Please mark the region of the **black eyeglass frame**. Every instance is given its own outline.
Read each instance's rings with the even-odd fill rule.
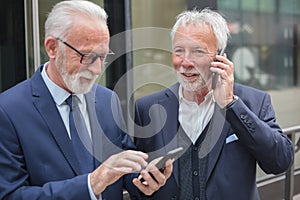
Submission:
[[[110,49],[109,52],[106,54],[97,54],[93,52],[94,53],[87,53],[89,54],[83,53],[81,52],[71,45],[65,41],[58,37],[55,37],[55,39],[61,42],[73,50],[81,56],[80,61],[81,64],[88,65],[93,63],[98,59],[96,58],[100,58],[101,62],[105,63],[104,62],[106,58],[107,56],[108,55],[114,55],[114,54]],[[83,62],[83,60],[86,56],[87,60],[90,60],[90,62]],[[90,56],[93,55],[93,57]]]

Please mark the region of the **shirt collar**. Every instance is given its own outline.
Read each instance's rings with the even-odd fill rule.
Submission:
[[[190,104],[192,103],[196,103],[191,101],[190,101],[184,98],[183,95],[183,91],[182,93],[183,88],[181,84],[179,86],[178,97],[179,95],[179,103],[180,105],[183,101]],[[213,90],[211,90],[205,97],[203,102],[211,101],[211,99],[214,103],[215,101],[213,94]]]

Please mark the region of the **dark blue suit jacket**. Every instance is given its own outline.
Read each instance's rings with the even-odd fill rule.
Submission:
[[[0,99],[0,192],[0,199],[14,199],[18,200],[23,199],[29,200],[38,199],[79,199],[81,200],[90,199],[87,183],[87,174],[81,174],[72,146],[63,122],[49,91],[46,86],[41,76],[42,67],[41,66],[33,76],[33,77],[21,83],[1,94]],[[96,109],[96,114],[100,123],[102,133],[101,134],[106,141],[97,141],[105,152],[114,153],[123,149],[131,149],[135,148],[129,136],[120,127],[123,121],[120,105],[117,96],[110,90],[95,84],[93,88],[95,95],[94,102],[90,102]],[[129,175],[120,179],[105,190],[103,194],[103,199],[122,199],[122,190],[124,185],[133,195],[138,195],[137,189],[133,185],[131,181],[132,177]],[[101,155],[104,160],[110,155]]]
[[[267,93],[248,87],[236,84],[234,88],[234,93],[240,98],[225,112],[216,105],[215,111],[209,126],[204,146],[208,154],[208,164],[207,175],[206,196],[208,200],[234,200],[259,199],[258,191],[256,185],[256,164],[260,165],[264,172],[269,173],[278,174],[283,172],[289,168],[293,159],[293,146],[290,141],[282,132],[280,128],[275,121],[275,114],[271,104],[270,97]],[[177,147],[177,132],[179,127],[178,116],[178,93],[179,83],[169,88],[139,99],[136,101],[135,122],[142,127],[136,127],[136,133],[135,143],[138,149],[149,153],[154,157],[165,154],[168,151]],[[175,161],[173,173],[166,185],[153,195],[153,199],[178,199],[179,183],[178,170],[178,162]]]

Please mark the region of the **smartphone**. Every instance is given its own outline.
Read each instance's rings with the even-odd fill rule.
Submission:
[[[170,151],[161,159],[159,161],[155,166],[161,171],[163,171],[165,167],[165,162],[166,164],[167,160],[177,158],[178,155],[183,151],[183,147],[179,147]]]
[[[184,150],[183,147],[179,147],[170,151],[163,157],[157,162],[155,166],[156,166],[162,173],[165,168],[165,165],[168,160],[171,159],[177,158],[183,151]],[[153,179],[155,179],[153,175],[152,175],[150,171],[149,173]],[[139,180],[142,182],[146,181],[142,178]]]
[[[212,89],[215,89],[216,87],[216,85],[220,75],[213,72],[212,75]],[[224,48],[220,51],[219,51],[218,55],[223,55],[225,50],[225,48]]]

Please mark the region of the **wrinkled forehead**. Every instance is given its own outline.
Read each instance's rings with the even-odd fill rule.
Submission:
[[[194,44],[195,45],[208,46],[211,48],[215,47],[216,49],[217,44],[217,40],[215,36],[211,26],[208,24],[204,22],[200,23],[187,23],[180,26],[178,28],[175,33],[174,37],[173,46],[178,44],[183,45],[190,45]]]
[[[74,21],[73,25],[68,36],[69,38],[74,40],[83,42],[94,41],[100,41],[104,44],[108,44],[109,42],[110,36],[108,28],[105,21],[101,20],[97,20],[84,17],[79,17],[78,15]]]

